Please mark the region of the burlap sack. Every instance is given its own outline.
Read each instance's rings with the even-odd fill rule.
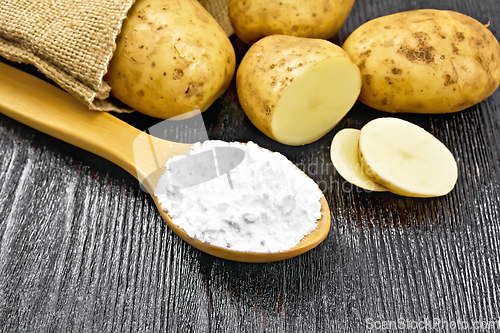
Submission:
[[[1,0],[0,5],[0,56],[12,61],[31,64],[62,88],[76,97],[93,110],[108,111],[127,111],[109,101],[110,87],[103,79],[116,46],[115,41],[120,32],[122,23],[135,0]],[[228,35],[233,33],[227,12],[227,0],[201,0],[202,5],[216,18]]]

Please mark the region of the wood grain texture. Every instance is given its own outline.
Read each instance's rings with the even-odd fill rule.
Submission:
[[[233,85],[203,116],[210,139],[251,141],[284,154],[316,181],[325,194],[332,212],[331,233],[320,246],[296,258],[269,264],[243,264],[219,259],[200,252],[185,243],[166,227],[150,198],[130,175],[107,161],[54,139],[0,115],[0,332],[364,332],[373,323],[405,323],[409,325],[438,320],[445,323],[434,329],[424,326],[421,332],[454,331],[452,324],[472,326],[477,321],[496,322],[500,331],[500,134],[500,90],[485,101],[460,113],[448,115],[397,115],[427,129],[445,144],[457,159],[459,171],[458,184],[448,196],[429,199],[405,198],[386,193],[367,193],[345,183],[330,163],[329,148],[334,134],[343,127],[359,128],[369,120],[386,115],[357,103],[344,120],[324,138],[304,147],[289,147],[270,141],[251,125],[239,106]],[[500,39],[500,2],[493,0],[431,1],[357,0],[350,17],[334,41],[340,44],[361,23],[378,16],[416,8],[453,9],[472,16],[484,23],[491,21],[490,31]],[[154,119],[134,114],[119,116],[142,130],[156,123]],[[183,143],[198,138],[200,133],[181,128],[173,134]],[[246,48],[233,38],[240,59]]]

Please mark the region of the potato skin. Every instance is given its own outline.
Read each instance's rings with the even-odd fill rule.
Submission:
[[[293,0],[270,1],[266,0],[229,0],[229,16],[234,29],[238,37],[245,43],[250,45],[263,37],[275,34],[314,38],[330,39],[338,32],[346,20],[354,4],[354,0],[311,0],[307,1]]]
[[[108,72],[105,78],[112,88],[112,94],[127,105],[150,116],[167,119],[197,109],[204,111],[226,90],[231,81],[235,71],[235,54],[231,43],[222,29],[211,15],[195,0],[138,0],[132,8],[123,24],[122,31],[117,40],[117,48],[110,63]]]
[[[295,79],[312,66],[326,59],[334,57],[350,58],[340,47],[326,40],[280,35],[272,35],[261,39],[250,47],[239,65],[236,76],[236,85],[239,101],[246,115],[259,130],[272,139],[276,140],[271,131],[271,121],[274,109],[282,94]]]
[[[427,113],[447,113],[461,111],[487,98],[498,88],[500,81],[500,45],[491,32],[482,24],[468,16],[456,12],[435,10],[416,10],[377,18],[364,24],[352,33],[343,44],[343,48],[360,68],[364,83],[358,100],[375,109],[388,112]]]

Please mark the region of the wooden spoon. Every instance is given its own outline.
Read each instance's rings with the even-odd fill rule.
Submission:
[[[40,79],[0,62],[0,112],[20,122],[40,131],[105,158],[126,170],[140,181],[150,193],[161,215],[171,229],[185,241],[202,251],[218,257],[236,261],[249,262],[268,262],[282,260],[299,255],[315,247],[327,236],[330,228],[330,211],[324,195],[320,200],[322,216],[317,223],[317,228],[308,235],[295,247],[287,251],[276,253],[264,253],[236,251],[204,243],[187,235],[184,230],[173,223],[171,217],[162,209],[153,193],[161,173],[157,172],[159,166],[164,166],[169,157],[188,153],[191,145],[172,142],[150,136],[106,112],[90,111],[75,98],[62,90]],[[141,135],[144,140],[135,140]]]

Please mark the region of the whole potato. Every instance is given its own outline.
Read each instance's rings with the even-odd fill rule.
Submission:
[[[236,80],[237,93],[242,107],[247,116],[257,128],[272,139],[287,145],[303,145],[319,139],[331,130],[347,113],[357,100],[361,87],[361,77],[360,70],[340,47],[326,40],[278,35],[273,35],[264,38],[253,44],[244,56],[237,71]]]
[[[498,88],[500,81],[500,44],[486,26],[468,16],[456,12],[435,10],[416,10],[377,18],[362,25],[349,36],[343,45],[344,49],[361,69],[363,84],[359,100],[372,108],[389,112],[434,113],[447,113],[463,110],[489,97]]]
[[[346,20],[353,6],[355,0],[311,0],[307,1],[293,0],[270,1],[266,0],[229,0],[229,18],[238,37],[245,43],[249,45],[263,37],[275,34],[289,35],[293,36],[328,39],[334,36],[340,29]]]
[[[138,0],[132,8],[123,24],[121,33],[117,40],[117,47],[105,78],[112,88],[112,94],[127,105],[149,116],[166,119],[197,109],[204,111],[226,90],[232,79],[235,69],[235,54],[231,43],[222,29],[211,15],[195,0]]]

